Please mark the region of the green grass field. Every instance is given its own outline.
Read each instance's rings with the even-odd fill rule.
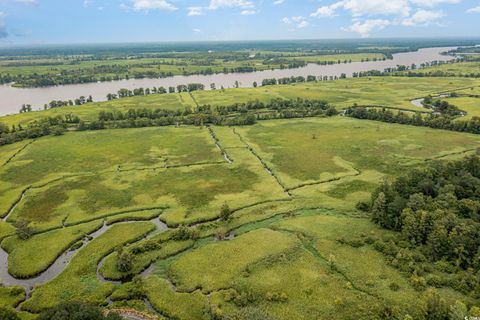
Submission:
[[[426,75],[430,74],[434,74],[437,72],[442,72],[454,76],[468,76],[472,74],[478,74],[480,70],[480,62],[476,61],[471,61],[467,62],[462,62],[442,64],[437,66],[428,67],[423,69],[419,69],[415,70],[415,73],[426,74]]]
[[[358,176],[358,180],[374,181],[378,177],[385,174],[396,174],[401,172],[406,165],[417,163],[425,160],[474,149],[479,147],[480,140],[478,136],[443,132],[441,138],[436,134],[436,130],[405,126],[384,124],[376,122],[361,122],[347,118],[338,117],[329,119],[313,120],[309,119],[299,120],[263,122],[255,126],[236,129],[238,133],[245,137],[264,159],[270,163],[271,167],[288,188],[293,188],[306,184],[353,176]],[[363,190],[360,184],[358,190]]]
[[[458,98],[454,98],[444,99],[447,101],[452,104],[456,106],[461,110],[468,112],[466,116],[459,119],[460,120],[469,120],[473,118],[474,117],[480,117],[480,98],[472,97],[456,97]]]

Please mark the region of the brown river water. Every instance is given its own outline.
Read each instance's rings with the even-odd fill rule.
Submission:
[[[65,85],[42,88],[15,88],[10,85],[0,85],[0,116],[18,112],[22,104],[31,104],[36,109],[53,100],[68,100],[91,95],[95,101],[105,101],[107,93],[116,93],[120,88],[133,89],[143,87],[167,87],[191,83],[202,83],[208,90],[211,83],[215,83],[216,87],[232,88],[237,80],[240,87],[252,87],[254,82],[261,83],[263,79],[296,76],[306,77],[310,75],[321,76],[339,76],[343,73],[349,77],[355,72],[374,70],[382,71],[387,68],[392,68],[398,65],[408,65],[414,64],[418,66],[423,63],[435,61],[449,61],[455,57],[440,54],[455,47],[445,47],[443,48],[425,48],[418,51],[394,54],[393,59],[384,61],[355,62],[344,64],[325,65],[309,64],[304,67],[293,69],[279,69],[253,72],[249,73],[237,73],[205,75],[178,76],[156,79],[134,79],[83,84]]]

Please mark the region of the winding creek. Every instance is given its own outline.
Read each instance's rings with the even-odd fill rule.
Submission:
[[[82,246],[74,250],[67,249],[56,259],[52,265],[40,274],[34,277],[26,279],[18,279],[9,274],[8,269],[8,254],[4,249],[0,247],[0,283],[6,286],[20,286],[26,289],[27,300],[30,296],[35,286],[47,283],[62,273],[69,264],[77,252],[84,248],[87,244],[105,233],[114,225],[128,222],[120,222],[109,224],[109,225],[104,222],[103,226],[96,231],[85,236],[82,241]],[[151,232],[149,236],[168,230],[168,226],[159,219],[159,216],[149,221],[156,226],[155,232]],[[98,265],[97,270],[97,276],[100,281],[105,282],[113,282],[103,278],[98,271],[101,267],[105,258],[105,256]]]
[[[357,62],[328,65],[309,64],[304,67],[293,69],[279,69],[260,71],[249,73],[231,73],[227,74],[221,73],[210,75],[175,76],[166,78],[154,79],[134,79],[104,82],[56,86],[41,88],[17,88],[7,85],[0,85],[0,116],[10,114],[17,113],[23,103],[38,107],[53,100],[67,100],[92,95],[94,101],[105,101],[107,93],[115,93],[122,88],[131,89],[142,87],[168,87],[191,83],[202,83],[206,89],[210,89],[210,84],[214,83],[217,88],[223,87],[228,88],[234,87],[235,81],[239,82],[240,87],[252,87],[254,82],[261,83],[263,79],[313,75],[318,76],[338,76],[345,74],[350,77],[353,73],[374,70],[382,71],[388,68],[393,68],[399,65],[409,66],[413,64],[420,65],[427,62],[438,61],[447,61],[455,59],[454,57],[440,54],[457,47],[442,47],[440,48],[425,48],[417,51],[393,54],[393,59],[382,61]]]

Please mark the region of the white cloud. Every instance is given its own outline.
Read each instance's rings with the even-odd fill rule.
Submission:
[[[291,18],[292,20],[292,21],[296,22],[300,22],[306,19],[302,16],[295,16]]]
[[[410,11],[410,6],[408,0],[346,0],[336,4],[340,5],[344,10],[350,11],[354,17],[358,17],[368,15],[381,15],[388,16],[386,15],[401,16],[408,16]]]
[[[204,8],[202,7],[189,7],[188,10],[188,16],[200,16],[205,14],[204,12]]]
[[[318,18],[325,17],[331,17],[339,15],[341,11],[345,12],[352,17],[352,25],[342,29],[348,31],[355,32],[364,37],[369,36],[373,31],[384,28],[389,25],[420,26],[428,25],[434,23],[439,19],[447,15],[441,11],[433,10],[434,7],[444,4],[456,4],[462,2],[462,0],[338,0],[329,4],[318,7],[310,16]],[[480,6],[468,10],[469,13],[480,13]]]
[[[272,3],[275,5],[280,5],[284,3],[286,1],[284,0],[276,0]]]
[[[256,14],[256,11],[254,10],[250,10],[249,9],[241,11],[241,15],[252,15]]]
[[[344,29],[344,30],[357,33],[363,38],[368,37],[370,36],[371,32],[375,30],[376,29],[383,29],[392,23],[388,20],[380,19],[370,19],[372,20],[367,20],[362,22],[358,21],[354,22],[352,25],[347,28]]]
[[[249,8],[253,8],[254,6],[253,2],[244,0],[211,0],[209,7],[211,10],[215,10],[222,7],[232,7]]]
[[[309,22],[304,20],[304,21],[299,22],[297,26],[298,29],[304,28],[309,26],[310,25]]]
[[[177,9],[174,5],[170,3],[166,0],[131,0],[133,1],[132,8],[134,11],[140,11],[159,10],[172,11]]]
[[[331,17],[335,16],[335,9],[331,6],[321,6],[323,7],[319,7],[315,12],[310,15],[312,17]]]
[[[25,4],[34,5],[38,4],[38,1],[36,0],[16,0],[13,2]]]
[[[409,0],[342,0],[333,3],[327,6],[320,6],[315,12],[311,13],[311,17],[330,17],[335,16],[338,9],[342,9],[349,12],[353,17],[372,16],[394,16],[405,17],[409,15],[411,8]],[[433,0],[437,2],[441,0]]]
[[[480,13],[480,6],[476,6],[478,7],[474,7],[467,10],[467,13],[473,14],[478,13]]]
[[[293,31],[296,29],[301,29],[310,26],[310,24],[306,19],[305,17],[301,16],[294,16],[290,18],[286,17],[282,19],[283,23],[293,26],[294,28],[289,31]]]
[[[199,30],[201,29],[195,28],[191,30],[195,33],[200,33],[203,31]]]
[[[408,26],[424,26],[428,25],[445,16],[444,12],[438,11],[419,10],[416,12],[410,17],[406,19],[402,22],[403,25]]]
[[[442,4],[456,4],[461,2],[463,0],[411,0],[412,3],[419,6],[426,7],[433,7]]]

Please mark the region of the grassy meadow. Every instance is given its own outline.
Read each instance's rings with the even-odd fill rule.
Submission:
[[[447,101],[452,104],[456,106],[461,110],[466,112],[467,113],[465,117],[460,118],[459,120],[469,120],[473,118],[474,117],[480,117],[480,98],[478,97],[468,97],[460,96],[460,97],[445,99]]]

